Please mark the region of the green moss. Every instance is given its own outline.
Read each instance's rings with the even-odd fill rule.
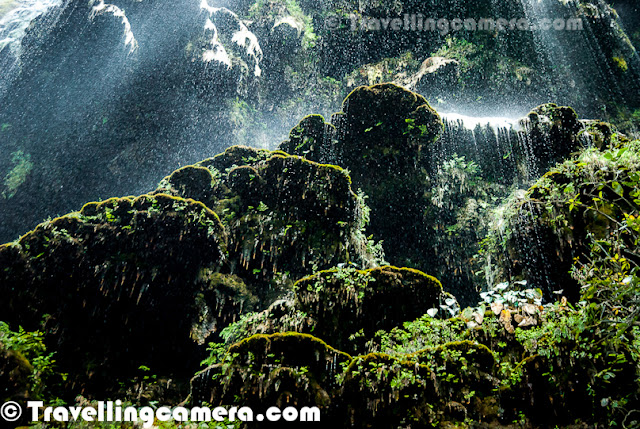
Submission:
[[[320,115],[309,115],[301,120],[299,124],[291,130],[288,141],[283,142],[280,146],[281,150],[289,154],[303,156],[312,161],[319,161],[323,158],[320,151],[324,151],[328,143],[324,140],[331,139],[335,132],[334,126],[324,123],[324,118]]]
[[[373,134],[367,137],[375,138],[378,133],[371,133],[371,131],[377,130],[387,134],[387,138],[402,136],[406,130],[406,118],[413,119],[416,127],[424,126],[426,131],[422,137],[428,143],[435,141],[444,128],[437,113],[429,105],[424,97],[394,84],[386,83],[377,85],[360,87],[353,90],[343,101],[344,122],[334,123],[340,132],[343,130],[356,135],[368,133]],[[355,150],[355,146],[348,149]]]
[[[379,353],[374,353],[364,356],[356,357],[339,378],[349,415],[368,427],[376,427],[374,422],[389,421],[402,425],[419,425],[434,424],[436,420],[433,410],[438,396],[432,380],[432,372],[427,366]]]
[[[625,58],[621,56],[613,56],[612,60],[616,68],[620,71],[624,73],[626,73],[627,72],[629,68],[627,62]]]
[[[328,356],[332,359],[336,355],[340,362],[347,361],[351,361],[352,357],[343,352],[337,350],[330,346],[322,340],[310,334],[303,334],[295,332],[287,332],[268,335],[263,335],[259,334],[243,340],[229,348],[228,353],[231,355],[237,354],[240,361],[248,361],[250,352],[256,358],[261,358],[266,359],[266,363],[278,360],[281,365],[288,365],[295,361],[308,360],[307,364]],[[319,356],[318,351],[322,351]],[[269,354],[274,354],[274,356],[269,356]]]
[[[204,167],[209,169],[213,168],[217,169],[220,173],[227,173],[232,167],[247,165],[252,165],[266,160],[275,154],[286,156],[286,152],[275,151],[271,151],[264,149],[260,149],[244,146],[231,146],[225,150],[225,152],[197,163],[196,166]]]
[[[459,61],[461,65],[461,71],[465,72],[478,64],[476,59],[482,47],[478,47],[473,43],[465,39],[447,36],[445,43],[441,46],[439,50],[431,55],[437,57],[442,57]]]
[[[4,178],[4,189],[2,193],[3,198],[10,199],[16,194],[17,190],[27,179],[27,178],[33,169],[33,164],[31,161],[31,155],[27,153],[26,154],[21,150],[11,153],[11,161],[14,165],[12,169]]]
[[[615,127],[608,123],[600,121],[591,121],[586,124],[585,128],[580,134],[586,134],[598,149],[603,150],[610,146],[613,142],[613,137],[616,133]]]
[[[197,166],[186,166],[177,170],[162,180],[156,192],[159,193],[170,194],[184,198],[190,198],[205,203],[209,203],[212,199],[213,189],[217,179],[213,176],[211,171],[207,167]]]
[[[324,271],[298,281],[294,286],[296,297],[296,307],[308,315],[313,325],[314,332],[339,347],[351,351],[363,345],[351,343],[352,334],[360,333],[357,338],[367,338],[380,329],[390,329],[409,319],[420,316],[427,309],[438,306],[442,295],[442,286],[438,280],[416,270],[386,266],[363,271],[350,268]]]

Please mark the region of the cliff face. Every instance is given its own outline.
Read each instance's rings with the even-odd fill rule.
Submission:
[[[440,111],[487,112],[513,117],[524,115],[533,106],[550,102],[575,107],[581,117],[596,117],[616,123],[625,131],[636,130],[640,105],[638,56],[632,45],[637,39],[633,4],[616,2],[618,14],[604,2],[523,1],[519,2],[463,1],[454,5],[437,1],[351,2],[271,1],[223,3],[119,0],[110,3],[64,0],[27,25],[33,14],[18,15],[9,23],[26,29],[22,40],[10,34],[0,53],[0,139],[4,155],[0,159],[0,176],[5,178],[0,191],[0,241],[12,240],[44,218],[73,210],[85,201],[121,194],[139,194],[151,188],[162,176],[158,173],[196,162],[235,144],[274,149],[305,112],[317,112],[326,117],[339,109],[342,99],[357,86],[393,82],[418,92]],[[464,30],[386,31],[377,27],[363,28],[362,23],[409,15],[435,19],[479,18],[579,20],[583,30],[569,31]],[[9,25],[0,34],[10,33]]]
[[[542,105],[529,114],[522,131],[542,170],[551,169],[528,190],[509,193],[499,177],[481,174],[476,166],[454,158],[447,173],[470,186],[439,193],[429,175],[446,173],[430,164],[443,126],[440,118],[423,97],[400,87],[387,84],[356,89],[327,124],[320,115],[305,117],[280,147],[289,152],[234,146],[219,155],[179,169],[162,179],[156,189],[144,195],[89,203],[79,211],[43,223],[16,241],[0,247],[0,350],[0,377],[6,401],[36,398],[86,401],[113,395],[139,405],[158,402],[221,405],[239,401],[259,412],[270,406],[319,406],[324,423],[344,427],[511,427],[514,421],[526,427],[589,425],[629,421],[629,411],[638,405],[636,374],[638,367],[638,267],[640,146],[603,122],[579,121],[572,108]],[[449,273],[432,248],[447,241],[463,250],[451,258],[474,265],[487,286],[472,297],[473,286],[449,281],[462,278],[459,272]],[[472,235],[441,234],[429,225],[443,224],[447,212],[467,213],[468,224],[489,218],[484,229],[475,227]],[[388,265],[387,260],[401,266],[408,260],[444,273],[444,282],[415,269]],[[524,152],[514,151],[515,164],[527,164]],[[471,208],[482,196],[486,202],[483,210]],[[327,163],[343,160],[347,169]],[[433,193],[447,201],[439,207]]]

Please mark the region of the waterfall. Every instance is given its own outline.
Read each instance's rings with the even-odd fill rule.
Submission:
[[[608,100],[626,97],[640,102],[640,61],[637,53],[627,36],[621,37],[614,43],[606,39],[608,34],[624,35],[621,21],[616,12],[604,0],[599,0],[586,4],[572,0],[521,0],[523,9],[530,26],[537,53],[546,60],[544,67],[544,73],[562,83],[553,88],[549,95],[555,102],[573,97],[579,100],[575,105],[594,103],[591,97],[603,106]]]
[[[27,29],[34,19],[42,15],[51,8],[60,4],[62,0],[18,0],[6,2],[0,5],[0,95],[5,91],[10,81],[15,75],[21,51],[21,42]]]
[[[432,153],[433,163],[438,164],[444,162],[454,155],[463,156],[469,161],[473,161],[479,166],[482,176],[486,179],[508,185],[514,182],[525,183],[536,178],[538,173],[536,157],[531,144],[531,139],[524,127],[525,120],[502,117],[474,117],[449,113],[443,113],[442,117],[444,125],[444,132],[439,141],[435,143],[435,147]]]
[[[10,44],[14,50],[18,47],[20,42],[27,28],[32,21],[52,7],[60,4],[62,0],[19,0],[14,2],[9,2],[8,10],[4,11],[0,16],[0,51]]]

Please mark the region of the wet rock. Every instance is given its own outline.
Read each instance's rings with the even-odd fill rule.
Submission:
[[[34,372],[33,367],[25,357],[18,352],[14,351],[8,350],[0,343],[0,386],[2,386],[2,391],[0,391],[1,398],[3,402],[33,399],[32,391],[33,385],[32,376]]]
[[[266,409],[271,406],[286,407],[318,406],[324,415],[330,414],[336,405],[333,395],[336,384],[335,377],[341,369],[341,365],[351,360],[350,356],[334,349],[322,341],[310,335],[291,333],[269,335],[256,335],[232,346],[229,350],[223,363],[212,366],[197,374],[192,380],[192,387],[190,401],[197,405],[206,402],[215,406],[235,402],[236,398],[242,397],[244,405],[253,407],[254,411]]]
[[[417,74],[412,77],[413,88],[420,93],[438,93],[456,85],[460,76],[460,64],[458,60],[441,57],[430,57],[423,62]]]
[[[367,249],[362,244],[363,236],[358,232],[362,221],[360,203],[351,189],[351,181],[346,171],[336,166],[323,165],[281,152],[234,146],[218,156],[202,161],[196,165],[182,168],[163,180],[156,191],[191,198],[200,198],[221,217],[229,239],[229,261],[231,273],[238,275],[257,288],[264,298],[268,295],[267,305],[294,281],[312,273],[314,269],[325,269],[352,259],[357,261],[367,259]]]
[[[355,422],[364,426],[389,428],[398,426],[427,427],[436,419],[433,404],[436,400],[437,396],[433,380],[434,375],[428,367],[414,361],[398,358],[383,354],[374,353],[355,358],[346,369],[341,393],[346,405],[346,421]]]
[[[425,309],[437,307],[444,296],[440,282],[436,279],[416,270],[386,266],[366,271],[346,270],[334,270],[321,272],[296,283],[296,308],[309,316],[312,332],[317,336],[343,350],[352,351],[360,347],[348,340],[350,335],[358,334],[363,340],[370,337],[379,330],[387,330],[425,314]]]
[[[579,120],[575,110],[570,107],[553,104],[547,104],[535,107],[521,123],[527,133],[528,145],[521,150],[529,150],[535,155],[538,171],[545,171],[558,161],[566,158],[579,147],[580,143],[578,135],[584,126]]]
[[[375,240],[383,240],[387,257],[401,265],[408,259],[416,259],[412,253],[425,239],[424,231],[429,227],[422,224],[424,211],[428,205],[424,193],[427,183],[423,162],[423,151],[439,137],[443,126],[439,117],[422,96],[392,84],[383,84],[357,88],[344,100],[342,112],[333,115],[332,126],[320,124],[319,117],[309,118],[295,128],[289,141],[282,144],[280,148],[322,163],[333,163],[348,169],[355,188],[361,188],[368,197],[367,203],[371,209],[371,221],[370,230]],[[306,146],[294,143],[306,140],[315,144]],[[321,139],[319,132],[324,126],[325,132]]]
[[[321,115],[310,115],[301,120],[299,124],[291,130],[288,141],[283,142],[280,146],[280,150],[287,153],[298,154],[312,161],[321,162],[336,158],[334,143],[335,135],[335,128],[331,124],[327,124]]]
[[[49,314],[45,329],[47,342],[56,355],[61,371],[70,373],[69,384],[76,383],[76,391],[105,392],[117,385],[117,380],[127,378],[142,364],[166,374],[189,372],[198,363],[197,340],[191,338],[192,332],[201,321],[205,307],[210,314],[219,314],[225,307],[222,303],[228,298],[226,310],[236,315],[241,307],[229,292],[213,283],[202,285],[201,274],[204,269],[219,270],[226,259],[226,237],[217,215],[199,202],[166,195],[144,196],[136,198],[116,198],[100,203],[89,203],[79,212],[44,223],[17,241],[0,247],[0,288],[7,299],[1,302],[3,321],[33,330],[38,328],[43,314]],[[181,360],[181,370],[176,370],[176,361]]]

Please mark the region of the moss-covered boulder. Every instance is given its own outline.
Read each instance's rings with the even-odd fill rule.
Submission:
[[[390,356],[385,354],[374,353],[355,358],[342,375],[342,399],[345,404],[345,412],[344,421],[350,422],[352,426],[389,428],[396,427],[409,427],[426,428],[436,423],[436,408],[437,395],[433,380],[434,374],[429,367],[415,361]]]
[[[301,120],[297,126],[292,129],[288,139],[280,145],[280,149],[286,153],[297,154],[310,160],[318,162],[327,161],[335,157],[334,149],[332,139],[335,139],[335,128],[331,124],[327,124],[321,115],[309,115]]]
[[[262,298],[271,300],[296,280],[318,269],[325,269],[350,260],[359,261],[368,259],[361,232],[362,222],[362,203],[351,189],[351,180],[347,172],[339,167],[318,163],[284,153],[238,146],[233,146],[218,156],[203,161],[194,166],[182,168],[163,180],[156,192],[163,192],[187,198],[199,197],[220,216],[229,240],[229,264],[232,274],[236,274],[257,288]],[[311,116],[308,122],[317,123]]]
[[[222,363],[214,365],[199,373],[192,379],[191,402],[198,404],[205,402],[214,406],[235,403],[239,397],[243,399],[243,404],[253,408],[254,412],[261,412],[272,406],[277,406],[283,409],[288,406],[316,406],[326,415],[333,411],[338,404],[334,395],[337,384],[336,377],[343,365],[351,360],[350,356],[334,349],[322,341],[310,335],[295,333],[281,333],[270,335],[255,335],[230,347]]]
[[[347,269],[325,271],[303,279],[295,284],[296,298],[296,308],[308,316],[314,334],[341,349],[351,351],[358,349],[358,345],[348,339],[355,334],[363,341],[379,330],[392,328],[422,315],[432,308],[437,308],[445,298],[439,280],[416,270],[386,266],[370,270],[362,271]]]
[[[423,212],[429,204],[424,194],[428,185],[423,162],[424,150],[438,138],[442,131],[443,126],[439,116],[429,105],[424,97],[394,84],[381,84],[356,88],[344,101],[342,112],[334,114],[331,121],[332,125],[322,124],[319,117],[308,117],[293,130],[289,140],[279,146],[282,150],[314,160],[336,164],[348,169],[353,182],[353,187],[362,189],[367,196],[371,212],[370,232],[375,240],[383,240],[386,254],[391,261],[401,265],[410,259],[416,259],[417,250],[428,241],[424,233],[429,226],[423,223]]]
[[[520,159],[528,160],[530,164],[536,164],[534,174],[539,175],[559,161],[566,158],[580,146],[579,132],[584,128],[573,108],[554,104],[544,104],[533,109],[521,123],[526,132],[527,143],[517,148],[523,153],[515,155]]]
[[[4,403],[11,401],[19,403],[25,410],[27,401],[37,400],[34,390],[35,379],[34,369],[30,362],[20,353],[12,350],[7,350],[1,342],[1,336],[0,339],[0,400]],[[28,424],[28,419],[25,415],[13,424]],[[9,428],[11,424],[3,421],[0,426]]]
[[[436,373],[436,384],[437,392],[444,401],[453,401],[459,404],[469,403],[470,396],[480,399],[493,396],[498,386],[497,380],[493,376],[497,362],[492,352],[485,345],[467,340],[448,343],[434,348],[422,350],[414,353],[410,357],[434,369]]]
[[[117,385],[117,379],[128,377],[142,364],[166,374],[185,372],[198,363],[197,343],[211,334],[215,328],[202,329],[202,313],[220,315],[224,310],[234,315],[241,311],[245,291],[231,292],[201,279],[204,269],[217,271],[226,261],[226,239],[223,227],[215,213],[199,202],[166,195],[146,195],[136,198],[117,198],[85,205],[81,211],[43,223],[17,241],[0,247],[0,293],[5,297],[0,304],[2,318],[13,326],[22,325],[28,330],[37,330],[46,314],[45,328],[47,341],[55,352],[61,371],[70,373],[69,383],[76,383],[88,392],[104,392]],[[226,312],[223,317],[213,316],[212,325],[230,315]]]

